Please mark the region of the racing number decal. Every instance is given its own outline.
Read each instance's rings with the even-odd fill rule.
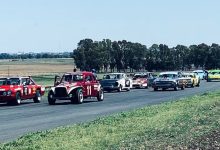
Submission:
[[[28,95],[28,88],[26,86],[24,89],[24,95]]]
[[[92,90],[92,87],[91,86],[87,86],[87,95],[91,95],[92,91],[91,93]]]

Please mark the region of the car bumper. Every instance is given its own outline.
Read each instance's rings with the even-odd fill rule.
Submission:
[[[15,100],[15,97],[9,96],[0,96],[0,103],[8,102],[11,101]]]
[[[102,87],[104,91],[111,91],[118,90],[120,88],[118,87],[106,86],[104,86]]]
[[[167,83],[169,84],[153,84],[152,87],[155,88],[174,88],[178,86],[175,84]]]

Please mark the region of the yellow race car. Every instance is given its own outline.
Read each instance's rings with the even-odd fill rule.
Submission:
[[[186,79],[187,83],[186,84],[187,87],[195,87],[195,86],[199,87],[200,85],[200,80],[199,76],[194,73],[189,73],[187,72],[186,74],[186,72],[182,74],[182,77]]]
[[[207,82],[210,82],[214,80],[220,80],[220,70],[209,70],[208,73]]]

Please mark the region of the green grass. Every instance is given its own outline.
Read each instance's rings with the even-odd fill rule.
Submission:
[[[32,76],[32,77],[36,83],[44,86],[51,86],[55,83],[54,82],[55,75],[51,74],[52,75],[44,75]]]
[[[214,93],[206,93],[200,96],[196,96],[189,98],[181,99],[175,102],[170,102],[151,106],[136,110],[98,119],[92,122],[79,124],[66,127],[62,127],[51,130],[29,134],[20,138],[15,141],[4,144],[0,144],[0,149],[5,150],[26,150],[33,149],[59,150],[80,149],[84,150],[117,149],[169,149],[187,148],[191,141],[200,137],[214,130],[219,129],[220,125],[220,92],[216,92]]]

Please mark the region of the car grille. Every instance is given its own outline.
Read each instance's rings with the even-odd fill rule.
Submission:
[[[55,97],[67,97],[68,95],[65,87],[56,87],[55,90]]]
[[[161,84],[159,85],[164,84],[173,84],[173,82],[171,81],[157,81],[156,84]]]

